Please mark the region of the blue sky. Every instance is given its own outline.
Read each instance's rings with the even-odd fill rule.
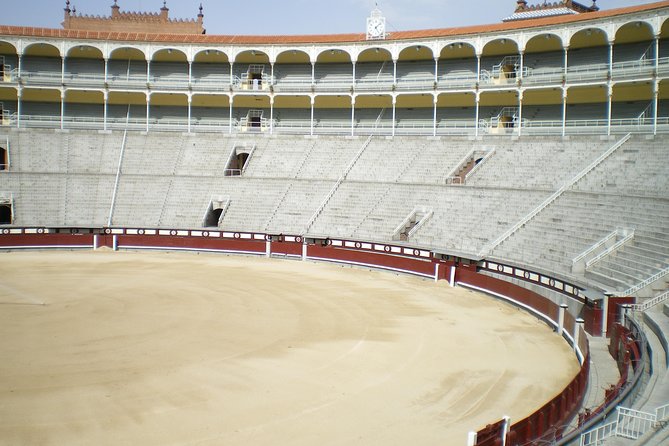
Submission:
[[[205,24],[208,34],[250,34],[254,35],[321,34],[364,32],[366,18],[374,7],[375,0],[257,0],[253,1],[201,0],[205,11]],[[425,29],[496,23],[513,12],[516,5],[516,0],[378,0],[379,7],[387,18],[388,31]],[[3,8],[0,24],[60,28],[66,0],[1,0],[13,6]],[[70,0],[79,13],[94,15],[109,15],[113,0]],[[200,0],[166,0],[172,18],[196,18]],[[162,0],[118,0],[122,11],[146,11],[157,12],[162,5]],[[600,9],[609,9],[652,2],[649,0],[597,0]],[[530,5],[544,0],[528,0]],[[590,5],[592,0],[580,0],[584,4]]]

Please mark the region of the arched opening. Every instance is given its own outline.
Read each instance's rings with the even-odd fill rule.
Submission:
[[[12,224],[12,218],[13,216],[11,203],[4,202],[0,202],[0,225],[7,225]]]
[[[102,128],[102,124],[104,116],[104,97],[102,92],[98,91],[76,90],[68,90],[65,95],[64,114],[64,118],[67,127]]]
[[[78,45],[70,49],[65,60],[65,80],[74,83],[78,83],[90,80],[102,80],[104,77],[104,64],[103,55],[101,50],[92,46],[86,45]]]
[[[476,95],[473,93],[450,93],[448,94],[440,94],[437,98],[437,134],[456,134],[458,135],[472,133],[475,131],[476,123]]]
[[[111,85],[120,86],[130,84],[146,84],[147,80],[147,66],[146,57],[144,53],[138,49],[129,47],[122,47],[112,51],[109,58],[108,67],[108,81]]]
[[[381,48],[371,48],[361,52],[358,57],[356,68],[356,89],[363,89],[367,88],[371,89],[390,88],[393,82],[393,67],[392,56],[388,50]]]
[[[347,87],[352,85],[353,80],[352,75],[352,62],[349,53],[344,50],[338,49],[330,49],[320,53],[317,58],[315,69],[315,88],[320,91],[335,90],[341,91]]]
[[[235,71],[233,74],[235,80],[234,84],[239,88],[243,90],[252,90],[256,91],[265,90],[269,90],[271,83],[271,68],[269,62],[269,57],[266,53],[256,50],[249,50],[238,54],[235,60]]]
[[[255,145],[250,147],[246,146],[235,146],[231,154],[225,169],[224,174],[226,176],[241,176],[244,172],[255,148]]]
[[[312,67],[309,55],[305,52],[297,50],[288,50],[278,54],[276,60],[274,67],[274,91],[310,91],[312,80]]]
[[[434,56],[430,48],[420,45],[415,45],[403,49],[399,54],[397,65],[396,81],[398,89],[419,88],[423,88],[428,89],[433,88],[435,77],[434,71],[435,69]]]
[[[167,48],[158,51],[154,53],[151,61],[150,68],[151,82],[164,85],[182,85],[189,80],[189,67],[186,54],[177,49]]]
[[[239,95],[234,97],[234,114],[239,124],[239,130],[243,132],[264,132],[269,131],[272,124],[271,119],[270,101],[269,97],[260,95]]]
[[[150,97],[150,121],[151,125],[155,125],[157,129],[183,129],[187,126],[188,116],[188,102],[187,95],[183,94],[167,93],[153,93]]]
[[[402,95],[398,95],[396,101],[396,134],[400,135],[405,134],[430,134],[434,125],[434,102],[432,94],[406,94]]]
[[[217,90],[229,89],[230,79],[230,66],[228,56],[220,50],[212,49],[208,49],[198,52],[195,56],[192,65],[192,80],[193,88],[206,88],[209,90]]]
[[[483,49],[481,61],[481,83],[486,84],[500,84],[513,83],[520,74],[520,57],[517,43],[511,39],[501,38],[487,43]]]
[[[438,78],[437,80],[439,88],[473,88],[477,80],[477,61],[474,46],[463,42],[455,42],[445,46],[441,51],[438,63]]]
[[[524,67],[523,78],[524,85],[535,83],[545,83],[550,82],[557,83],[561,83],[563,79],[564,65],[564,54],[562,41],[559,36],[552,34],[543,34],[532,37],[527,43],[525,51],[523,63]]]
[[[223,131],[229,129],[229,111],[230,105],[229,96],[225,94],[194,94],[192,97],[192,108],[191,125],[201,131]]]
[[[479,116],[487,125],[487,130],[489,134],[505,134],[515,132],[519,125],[520,114],[519,109],[518,96],[517,92],[511,91],[498,91],[494,92],[486,92],[480,95],[480,109]]]
[[[16,66],[18,61],[16,48],[12,45],[6,42],[0,41],[0,82],[9,82],[13,79],[11,77],[12,71]]]
[[[351,122],[351,97],[347,95],[324,95],[315,97],[314,106],[314,130],[318,133],[346,133],[350,132]]]
[[[561,132],[563,112],[562,99],[562,89],[558,87],[553,88],[531,89],[526,90],[523,97],[522,124],[524,134],[541,134]]]
[[[5,147],[0,146],[0,171],[3,171],[8,169],[8,155],[7,151]]]
[[[613,74],[614,78],[620,78],[622,74],[639,76],[639,69],[644,74],[648,76],[652,76],[654,66],[655,46],[652,27],[648,23],[637,21],[622,26],[616,33],[615,38],[613,57]]]
[[[207,209],[203,222],[203,227],[218,227],[220,224],[229,204],[229,199],[225,199],[222,197],[215,198],[217,199],[212,198]]]
[[[45,43],[34,43],[25,48],[22,58],[22,76],[29,77],[38,78],[46,73],[60,73],[62,66],[61,54],[58,48],[52,45]]]

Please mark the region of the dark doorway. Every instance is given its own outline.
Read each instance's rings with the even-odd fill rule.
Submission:
[[[0,171],[7,170],[8,166],[7,154],[7,150],[3,147],[0,147]]]
[[[11,224],[12,222],[12,212],[11,205],[0,205],[0,224],[5,224],[3,225]]]

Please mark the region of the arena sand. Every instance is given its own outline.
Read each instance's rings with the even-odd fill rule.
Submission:
[[[524,312],[492,298],[444,283],[326,264],[256,258],[167,253],[105,252],[17,252],[0,254],[0,445],[465,445],[467,433],[509,414],[512,420],[520,420],[562,390],[579,369],[570,347],[543,323]]]

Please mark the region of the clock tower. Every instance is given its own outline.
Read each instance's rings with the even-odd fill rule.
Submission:
[[[381,11],[376,7],[371,13],[367,19],[367,23],[366,34],[367,40],[381,40],[386,38],[386,20]]]

